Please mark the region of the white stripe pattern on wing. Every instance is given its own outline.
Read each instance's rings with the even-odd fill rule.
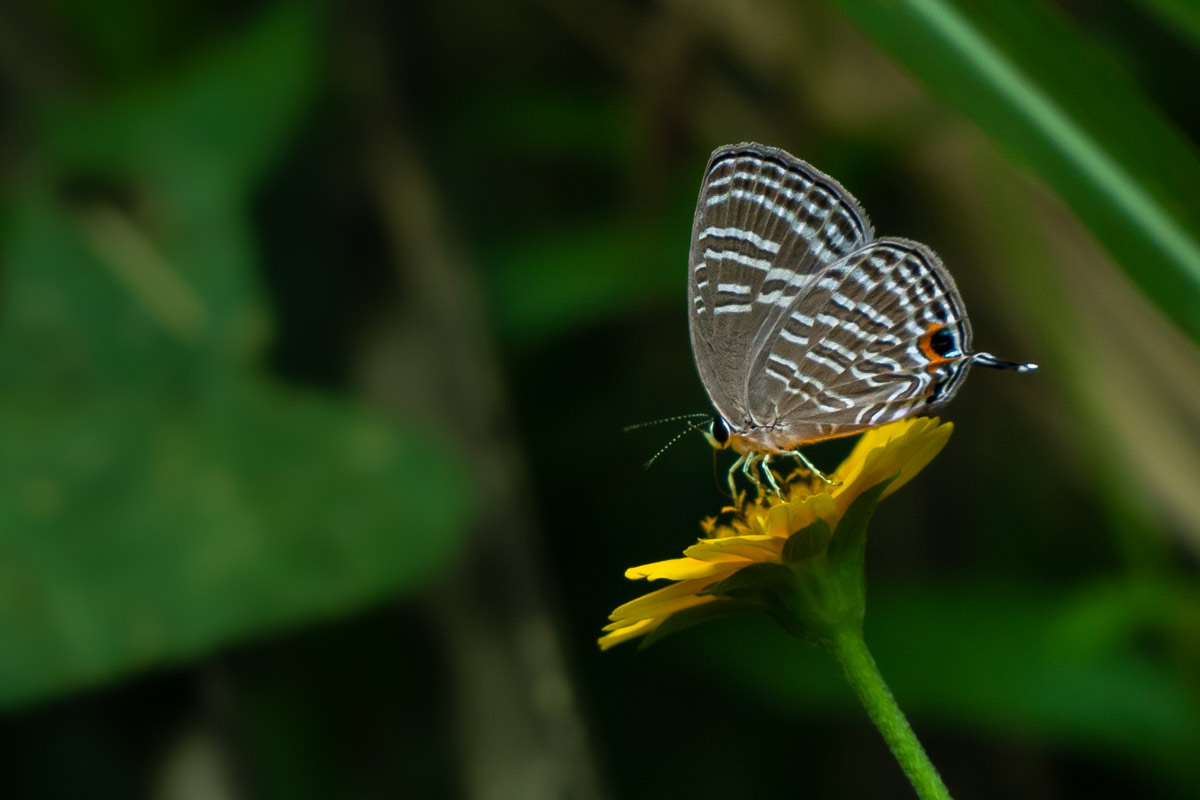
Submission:
[[[828,358],[812,352],[809,352],[804,355],[805,358],[828,368],[837,374],[841,374],[846,371],[844,366]]]
[[[775,290],[759,295],[756,299],[756,303],[768,304],[772,304],[785,309],[790,307],[796,299],[799,293],[784,295],[782,290]]]
[[[772,267],[764,277],[763,282],[777,281],[781,280],[786,281],[791,281],[802,277],[797,271],[783,267]],[[799,285],[804,285],[811,276],[802,276],[805,278]]]
[[[904,371],[899,362],[889,357],[869,351],[865,351],[860,357],[863,362],[883,367],[889,372],[894,372],[899,373]]]
[[[732,189],[725,193],[711,196],[705,201],[708,206],[712,206],[732,198],[747,201],[758,205],[767,211],[790,223],[791,228],[794,232],[811,241],[815,239],[814,248],[819,244],[824,250],[824,242],[816,238],[817,232],[813,225],[800,221],[798,215],[785,206],[774,202],[765,196],[751,191],[739,189]],[[787,190],[781,190],[781,194],[787,196],[792,193]],[[821,253],[812,253],[819,256]]]
[[[851,374],[856,380],[860,381],[873,388],[877,388],[886,384],[886,381],[880,381],[880,374],[868,372],[852,364],[849,368]]]
[[[874,333],[864,330],[852,321],[825,313],[819,313],[816,317],[817,321],[832,328],[846,330],[864,343],[879,343],[891,346],[898,346],[902,344],[902,339],[888,333]]]
[[[851,398],[827,388],[823,390],[823,394],[826,396],[843,403],[847,409],[854,407],[855,403]]]
[[[791,199],[796,199],[794,189],[784,185],[783,180],[771,178],[756,172],[740,172],[736,171],[722,177],[709,180],[706,186],[719,188],[729,185],[736,180],[746,181],[778,191]],[[812,181],[796,173],[787,172],[784,177],[794,179],[798,189],[805,194],[813,185]]]
[[[830,339],[824,338],[819,340],[819,346],[827,349],[836,354],[845,360],[847,365],[857,360],[858,354],[850,350],[839,343]]]
[[[768,356],[768,362],[775,362],[789,369],[794,373],[798,373],[800,369],[799,365],[795,362],[773,353]]]
[[[890,318],[878,312],[871,306],[865,303],[859,303],[853,306],[854,310],[864,315],[877,325],[887,328],[892,328],[894,323]]]
[[[772,265],[770,261],[754,258],[735,251],[716,251],[712,249],[706,249],[704,255],[706,259],[725,260],[729,260],[748,267],[766,272],[770,270]]]
[[[766,239],[753,231],[732,227],[719,228],[714,226],[710,226],[700,233],[698,238],[703,239],[708,237],[723,238],[730,238],[747,242],[768,253],[777,254],[780,249],[780,243]]]

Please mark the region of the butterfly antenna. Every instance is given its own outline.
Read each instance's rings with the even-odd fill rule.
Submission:
[[[698,412],[696,413],[682,414],[656,420],[628,425],[623,428],[623,432],[628,432],[633,430],[669,422],[699,418],[703,417],[707,418],[711,418],[711,413],[707,412]]]
[[[663,453],[684,436],[691,432],[703,433],[703,428],[689,421],[686,428],[678,433],[673,437],[649,459],[644,463],[644,469],[649,469],[652,465]]]
[[[1038,368],[1038,364],[1028,363],[1022,363],[1000,360],[989,353],[983,352],[971,354],[971,362],[989,368],[1005,370],[1013,370],[1021,373],[1034,371]]]

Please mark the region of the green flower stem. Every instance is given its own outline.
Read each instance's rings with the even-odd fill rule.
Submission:
[[[841,666],[848,681],[922,800],[950,800],[950,795],[940,776],[918,740],[879,671],[858,627],[842,626],[833,635],[831,649]]]

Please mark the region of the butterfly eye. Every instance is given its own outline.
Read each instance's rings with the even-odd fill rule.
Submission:
[[[717,417],[713,422],[711,432],[713,439],[719,444],[723,446],[728,442],[730,435],[730,431],[723,418]]]
[[[948,328],[944,327],[932,334],[929,340],[929,347],[936,355],[942,358],[949,358],[960,355],[957,344],[953,335]]]

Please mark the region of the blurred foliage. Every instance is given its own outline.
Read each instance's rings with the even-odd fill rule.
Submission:
[[[1154,300],[1196,339],[1200,337],[1200,212],[1191,199],[1200,180],[1200,160],[1186,141],[1102,54],[1095,52],[1057,13],[1034,0],[958,3],[951,0],[914,0],[900,3],[848,0],[837,4],[938,94],[978,123],[1009,152],[1038,172],[1091,228],[1125,270]]]
[[[1,792],[7,796],[163,796],[197,736],[219,755],[232,796],[464,796],[472,768],[498,757],[466,745],[464,705],[510,740],[508,696],[467,691],[464,674],[495,691],[506,671],[460,642],[448,605],[487,625],[489,579],[467,589],[450,576],[472,551],[494,576],[532,571],[479,552],[471,524],[499,518],[476,500],[493,438],[515,433],[533,480],[522,503],[546,521],[536,558],[572,673],[547,678],[529,625],[509,654],[544,678],[526,703],[578,709],[607,796],[775,797],[803,790],[814,796],[905,797],[903,779],[830,663],[766,628],[738,619],[686,632],[644,652],[594,648],[606,612],[634,595],[623,569],[678,552],[721,501],[707,447],[686,438],[645,474],[637,466],[676,431],[615,438],[622,424],[706,407],[687,346],[683,272],[698,173],[713,146],[753,138],[785,147],[835,175],[862,200],[880,231],[930,242],[953,269],[984,349],[1044,365],[1035,376],[974,375],[949,410],[956,438],[923,475],[881,507],[867,554],[867,640],[951,788],[965,797],[1197,796],[1200,711],[1199,481],[1200,242],[1197,90],[1181,78],[1200,70],[1196,14],[1189,3],[746,0],[740,3],[339,3],[10,3],[0,18],[0,562]],[[380,128],[410,145],[426,172],[442,233],[471,265],[490,318],[462,323],[493,338],[515,413],[466,449],[404,398],[446,381],[450,356],[435,342],[421,359],[391,338],[421,316],[414,278],[437,265],[399,262],[370,179],[384,172],[369,142]],[[363,86],[365,73],[385,88],[393,116]],[[836,462],[837,442],[813,449],[817,463]]]
[[[879,664],[906,712],[920,719],[994,730],[997,736],[1031,738],[1039,742],[1093,749],[1138,763],[1184,790],[1200,781],[1195,760],[1188,757],[1200,739],[1200,720],[1184,674],[1139,652],[1137,631],[1166,626],[1183,611],[1196,616],[1195,597],[1177,586],[1097,587],[1068,595],[1061,591],[978,581],[969,584],[882,589],[872,593],[867,635]],[[722,657],[710,666],[725,675],[736,674],[741,685],[757,695],[800,708],[853,709],[853,697],[839,690],[840,676],[819,667],[820,653],[804,650],[782,656],[771,630],[728,625],[714,648]],[[820,680],[796,681],[796,673],[819,676]],[[713,643],[697,642],[693,649],[709,649]]]
[[[1187,0],[1139,0],[1149,12],[1156,14],[1161,18],[1163,24],[1170,27],[1177,34],[1191,38],[1196,45],[1200,45],[1200,8]]]
[[[0,578],[0,703],[13,704],[156,663],[195,655],[221,643],[285,623],[339,613],[423,579],[454,552],[465,518],[463,474],[429,437],[394,430],[334,400],[283,388],[257,374],[268,316],[258,292],[254,250],[245,219],[249,193],[313,90],[315,20],[291,10],[270,16],[169,84],[154,80],[93,104],[57,106],[38,123],[39,163],[8,188],[1,351],[7,387],[0,399],[0,471],[16,479],[3,482]]]

